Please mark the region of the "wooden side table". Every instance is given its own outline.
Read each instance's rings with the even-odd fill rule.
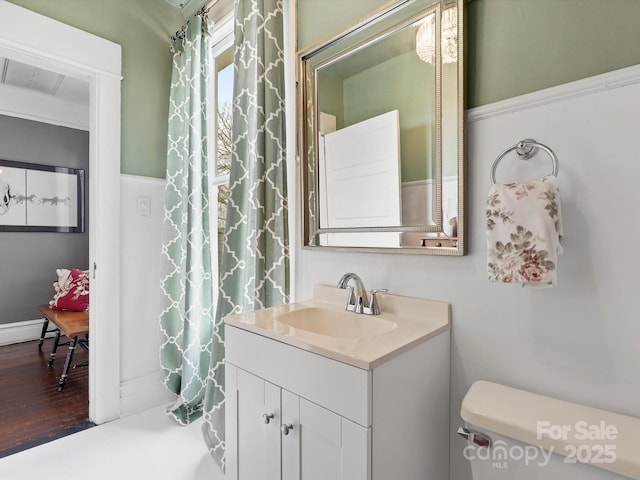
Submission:
[[[76,346],[79,345],[88,350],[89,316],[88,312],[83,312],[52,310],[48,305],[39,305],[38,309],[44,316],[43,332],[42,337],[47,331],[49,322],[52,322],[56,327],[56,334],[51,354],[47,363],[48,368],[52,365],[56,357],[57,348],[60,344],[60,335],[63,334],[70,340],[62,345],[69,345],[62,374],[59,380],[58,387],[58,391],[62,391],[66,382]],[[43,337],[38,347],[41,348]]]

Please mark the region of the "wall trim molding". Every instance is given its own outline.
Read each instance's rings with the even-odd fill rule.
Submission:
[[[43,318],[32,320],[2,324],[0,324],[0,346],[7,345],[35,340],[40,338],[41,331],[43,323]],[[53,336],[53,333],[49,333],[47,337]]]
[[[633,84],[640,83],[640,65],[628,67],[556,86],[470,109],[466,111],[467,122],[473,122],[501,115],[525,110],[576,97],[588,95]]]
[[[161,184],[166,185],[166,179],[164,178],[151,177],[138,175],[128,174],[121,173],[120,176],[122,180],[142,182],[150,184]]]
[[[420,180],[417,180],[401,182],[401,188],[407,187],[411,188],[412,187],[420,186],[429,185],[433,184],[433,179],[424,179]],[[456,176],[442,176],[442,182],[444,183],[448,182],[457,181],[458,177]]]
[[[122,381],[120,390],[121,394],[121,416],[133,414],[158,406],[167,404],[175,400],[176,396],[167,390],[161,382],[161,372],[159,370],[150,374],[123,381]]]
[[[0,86],[0,114],[13,117],[85,131],[90,131],[90,109],[88,104],[75,103],[61,100],[55,97],[31,92],[25,89]]]

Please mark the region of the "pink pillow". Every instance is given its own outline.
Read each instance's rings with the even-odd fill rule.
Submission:
[[[89,272],[76,269],[71,269],[70,273],[67,279],[63,284],[59,285],[55,295],[53,299],[50,303],[51,309],[56,310],[87,311],[89,303]]]

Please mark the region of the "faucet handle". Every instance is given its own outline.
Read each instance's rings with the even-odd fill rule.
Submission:
[[[388,289],[373,289],[370,293],[369,307],[369,311],[371,315],[376,315],[380,314],[380,309],[378,305],[376,293],[383,293],[388,292]]]
[[[355,311],[357,302],[355,293],[354,292],[354,288],[351,286],[347,286],[348,291],[347,298],[347,302],[345,308],[346,310],[351,311]]]

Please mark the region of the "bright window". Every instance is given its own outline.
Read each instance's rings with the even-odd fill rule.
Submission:
[[[212,143],[210,161],[211,197],[211,229],[213,264],[214,270],[217,266],[217,273],[213,291],[217,294],[221,268],[223,237],[226,215],[226,203],[228,195],[228,189],[232,138],[231,133],[232,121],[233,87],[234,70],[233,61],[233,22],[231,16],[216,24],[212,52],[212,66],[213,97],[211,101],[212,108],[210,113],[212,136],[216,140]]]

